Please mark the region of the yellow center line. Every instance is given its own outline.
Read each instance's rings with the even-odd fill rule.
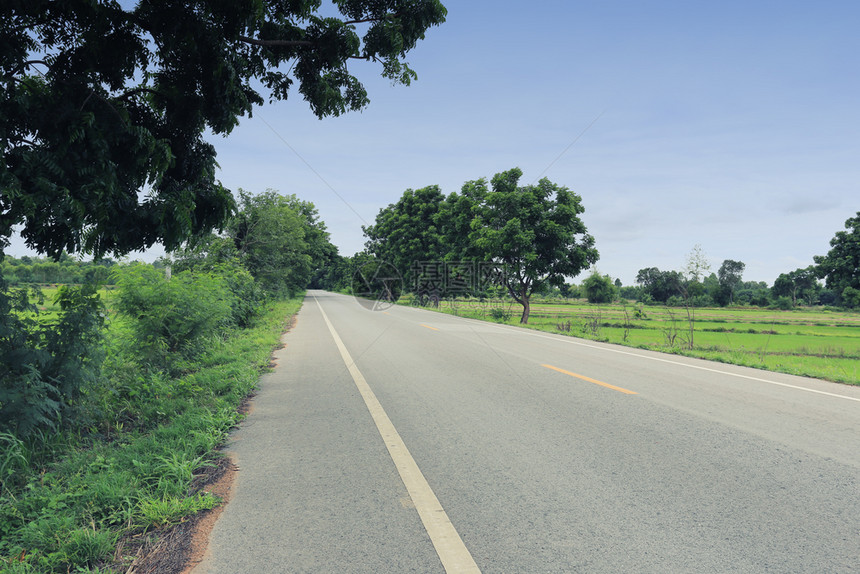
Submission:
[[[420,324],[420,326],[425,327],[425,328],[437,331],[439,331],[439,329],[425,324]]]
[[[548,364],[542,364],[542,366],[568,375],[582,380],[608,388],[620,392],[633,395],[637,394],[636,392],[616,386],[600,381],[593,379],[589,377],[571,372]]]
[[[383,311],[383,314],[389,315],[391,314],[386,311]]]

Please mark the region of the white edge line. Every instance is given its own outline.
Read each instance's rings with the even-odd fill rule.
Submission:
[[[480,574],[480,570],[450,520],[397,431],[362,374],[358,369],[345,346],[316,297],[312,295],[351,375],[371,415],[419,515],[439,557],[447,573]]]

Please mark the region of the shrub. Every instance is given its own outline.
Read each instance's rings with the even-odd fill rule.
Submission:
[[[784,296],[779,296],[770,307],[781,310],[791,310],[794,306],[794,305],[790,297]]]
[[[856,289],[852,287],[848,286],[843,290],[841,295],[842,303],[846,308],[852,309],[860,307],[860,289]]]
[[[56,316],[43,318],[37,305],[32,304],[25,289],[7,291],[0,277],[0,431],[11,431],[22,437],[30,435],[36,428],[55,427],[62,414],[74,405],[85,383],[97,375],[101,357],[100,346],[103,322],[102,304],[94,286],[60,287],[54,302],[60,309]]]
[[[616,288],[611,279],[608,275],[599,275],[596,271],[584,280],[582,287],[585,292],[587,299],[589,303],[610,303],[615,299],[616,293]]]
[[[184,271],[168,279],[164,273],[147,265],[136,264],[122,269],[117,274],[118,290],[115,303],[118,312],[131,320],[135,342],[139,345],[144,361],[156,367],[170,370],[175,366],[177,359],[192,359],[200,353],[205,338],[222,331],[229,325],[232,314],[233,295],[224,279],[213,274]]]

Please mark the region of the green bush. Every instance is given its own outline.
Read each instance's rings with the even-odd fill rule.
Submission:
[[[63,414],[74,407],[84,385],[97,376],[101,357],[100,346],[103,321],[102,304],[94,286],[71,287],[63,286],[59,290],[54,301],[60,313],[42,315],[37,305],[30,302],[30,294],[25,289],[7,290],[0,276],[0,431],[10,431],[23,438],[39,428],[55,427]],[[34,292],[36,300],[42,295],[38,292]]]
[[[841,297],[843,306],[847,308],[852,309],[860,307],[860,289],[856,289],[852,287],[848,286],[842,292]]]
[[[770,307],[781,310],[789,310],[793,309],[794,305],[791,298],[786,296],[779,296]]]
[[[131,329],[144,362],[156,367],[171,370],[182,360],[192,359],[200,354],[206,338],[224,331],[230,325],[235,297],[224,279],[214,274],[184,271],[169,278],[161,271],[147,265],[136,264],[122,269],[117,273],[118,290],[115,300],[116,310],[131,321]]]

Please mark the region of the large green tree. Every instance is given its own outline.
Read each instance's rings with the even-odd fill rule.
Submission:
[[[395,267],[410,286],[414,286],[426,264],[442,261],[448,252],[439,222],[442,206],[445,198],[438,186],[434,185],[415,190],[407,189],[398,201],[380,210],[373,225],[361,227],[367,239],[366,245],[367,251],[379,259]]]
[[[306,237],[311,235],[307,219],[294,208],[295,198],[283,196],[272,189],[256,196],[240,190],[240,208],[237,214],[230,220],[228,234],[233,239],[239,259],[266,292],[277,295],[286,294],[291,295],[307,286],[311,280],[313,260]]]
[[[830,242],[831,248],[825,256],[814,256],[818,276],[825,279],[827,288],[839,294],[841,302],[848,306],[855,306],[860,299],[858,295],[860,291],[860,212],[855,216],[845,221],[845,231],[838,231]]]
[[[473,207],[474,218],[471,225],[470,241],[484,259],[505,266],[504,284],[512,298],[524,307],[520,323],[528,323],[531,296],[550,285],[561,286],[566,277],[573,277],[596,262],[599,256],[591,236],[579,216],[584,212],[580,197],[569,189],[555,184],[543,177],[536,185],[519,186],[522,170],[516,168],[496,174],[491,181],[491,188],[480,205]]]
[[[352,58],[379,62],[382,75],[404,85],[416,77],[404,59],[429,28],[443,22],[447,12],[439,0],[336,0],[322,14],[320,0],[141,0],[130,10],[116,0],[7,0],[0,7],[0,243],[6,243],[14,229],[19,229],[28,246],[57,258],[62,251],[123,254],[162,243],[170,252],[190,237],[222,226],[235,206],[231,194],[215,179],[215,148],[204,140],[203,133],[227,134],[267,98],[281,101],[297,90],[319,118],[361,109],[369,102],[365,88],[346,65]]]

